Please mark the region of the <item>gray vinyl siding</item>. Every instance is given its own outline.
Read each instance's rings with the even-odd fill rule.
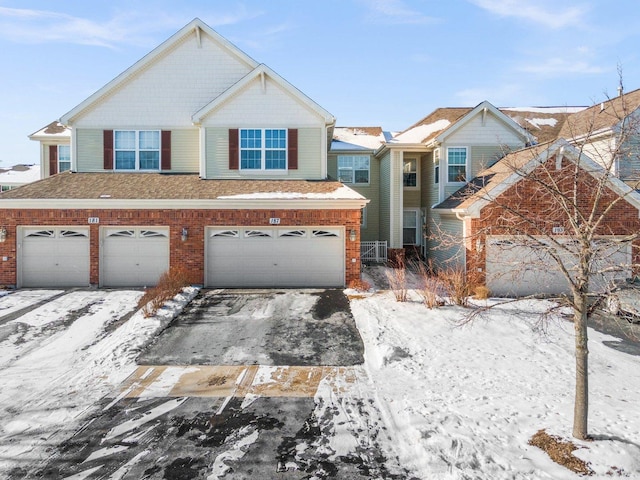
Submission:
[[[476,177],[482,170],[491,166],[497,162],[501,158],[505,155],[505,148],[500,146],[473,146],[469,148],[471,159],[471,170],[469,179]]]
[[[298,133],[298,169],[281,174],[276,173],[271,177],[275,178],[316,179],[321,179],[323,156],[323,136],[321,128],[299,128]],[[228,139],[228,128],[210,127],[206,129],[206,178],[266,178],[268,173],[256,173],[238,170],[232,170],[228,169],[229,157],[228,150],[229,146]]]
[[[173,130],[171,134],[171,171],[178,173],[199,173],[199,129],[181,129],[179,130]]]
[[[103,133],[103,129],[76,129],[75,133],[77,145],[76,157],[76,163],[78,172],[95,172],[104,170]]]
[[[429,248],[430,258],[436,268],[441,269],[456,266],[465,267],[465,252],[463,240],[463,222],[459,220],[453,215],[441,215],[432,211],[429,228],[433,236],[429,241]],[[441,232],[442,237],[438,238]]]
[[[390,162],[390,157],[388,153],[380,161],[380,182],[379,223],[379,240],[390,242],[390,183],[391,179]]]
[[[626,180],[637,181],[640,177],[640,135],[635,135],[631,137],[622,145],[621,150],[623,157],[619,162],[619,175],[622,180]]]

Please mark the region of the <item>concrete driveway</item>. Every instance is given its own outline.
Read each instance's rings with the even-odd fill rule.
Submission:
[[[326,479],[401,479],[410,478],[398,462],[380,449],[377,439],[386,434],[363,364],[363,345],[342,290],[289,291],[202,291],[184,311],[139,357],[139,367],[118,392],[103,400],[99,410],[78,433],[57,448],[56,457],[36,473],[36,478],[111,479]]]

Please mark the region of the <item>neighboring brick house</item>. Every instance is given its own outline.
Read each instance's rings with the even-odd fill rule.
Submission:
[[[546,245],[553,241],[572,249],[570,244],[576,237],[565,210],[556,197],[548,193],[540,184],[553,182],[572,199],[574,181],[577,177],[577,201],[584,213],[590,211],[599,180],[604,173],[601,167],[566,141],[561,139],[554,142],[521,150],[508,155],[490,168],[482,172],[464,188],[435,208],[454,214],[462,226],[467,273],[473,281],[486,284],[494,295],[554,294],[567,291],[567,283],[554,260],[549,257]],[[595,271],[606,272],[602,277],[594,274],[592,288],[597,289],[614,279],[628,279],[640,261],[640,240],[635,237],[640,231],[640,194],[616,177],[611,176],[605,182],[606,188],[598,204],[600,214],[613,204],[596,231],[598,247]],[[563,248],[557,248],[558,254],[563,255]],[[564,265],[570,265],[570,255]]]
[[[266,287],[344,286],[361,276],[359,251],[361,211],[368,201],[349,187],[327,178],[327,154],[335,122],[334,117],[264,65],[257,63],[197,18],[53,124],[30,137],[43,143],[42,160],[48,169],[44,179],[0,196],[0,216],[5,233],[0,244],[0,284],[22,287],[103,286],[144,286],[154,284],[162,273],[172,266],[184,265],[189,269],[190,281],[210,287]],[[70,168],[66,171],[57,146],[63,145],[60,128],[70,131]]]

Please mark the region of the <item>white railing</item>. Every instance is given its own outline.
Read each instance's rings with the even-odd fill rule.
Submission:
[[[366,262],[385,263],[387,260],[387,241],[362,241],[361,244],[361,261]]]

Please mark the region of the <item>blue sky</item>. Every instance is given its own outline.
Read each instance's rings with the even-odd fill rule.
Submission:
[[[260,63],[266,64],[338,118],[338,126],[381,126],[388,130],[403,130],[440,106],[474,106],[485,99],[497,106],[587,105],[615,95],[621,68],[626,91],[640,88],[640,7],[636,0],[381,0],[180,0],[38,1],[0,0],[0,165],[38,162],[38,145],[26,136],[60,117],[197,16]]]

